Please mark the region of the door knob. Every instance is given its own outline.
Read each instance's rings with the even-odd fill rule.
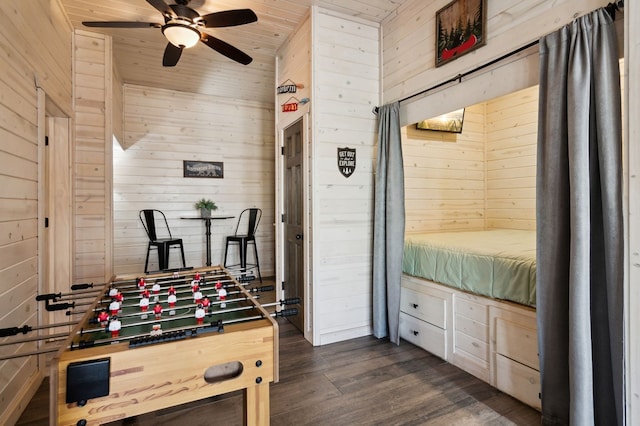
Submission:
[[[296,238],[297,240],[301,240],[303,239],[303,235],[301,234],[296,234]]]

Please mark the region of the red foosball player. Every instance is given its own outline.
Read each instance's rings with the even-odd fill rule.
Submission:
[[[197,324],[203,324],[206,313],[201,304],[199,304],[196,309],[195,313],[195,317],[197,321]]]
[[[173,295],[171,294],[175,295],[176,293],[176,291],[173,285],[171,285],[168,290],[168,295]]]
[[[163,310],[163,309],[160,303],[158,302],[157,301],[153,309],[153,310],[155,317],[156,320],[162,319],[161,318]]]
[[[139,278],[137,285],[138,285],[138,289],[141,290],[145,288],[146,286],[145,280],[142,276],[141,278]]]
[[[217,281],[215,285],[215,288],[218,290],[222,288],[223,287],[221,282],[219,281]]]
[[[194,293],[198,292],[200,288],[199,283],[200,282],[194,281],[192,287],[192,292]]]
[[[201,279],[200,273],[198,272],[197,271],[194,277],[194,280],[199,282]]]
[[[98,315],[97,320],[98,318],[98,321],[102,327],[106,327],[108,323],[109,319],[109,315],[106,309],[103,309]]]
[[[113,316],[110,321],[109,326],[108,328],[111,333],[111,337],[114,338],[118,338],[121,327],[121,322],[118,318],[117,316]]]
[[[200,304],[202,300],[202,294],[199,290],[193,293],[194,303],[196,304]]]
[[[211,303],[209,298],[206,296],[205,295],[201,302],[201,305],[202,303],[204,309],[207,310],[209,309]]]
[[[116,300],[118,299],[113,298],[109,306],[109,310],[112,316],[113,316],[117,315],[120,308],[120,303]]]
[[[147,298],[147,300],[150,296],[150,293],[148,289],[144,288],[146,289],[143,289],[140,295],[141,298]]]
[[[227,293],[226,289],[222,288],[218,291],[218,300],[220,300],[221,301],[220,306],[220,308],[225,308],[226,306],[226,299]]]
[[[115,296],[115,299],[121,304],[122,304],[124,300],[124,296],[122,292],[120,291],[119,290]]]

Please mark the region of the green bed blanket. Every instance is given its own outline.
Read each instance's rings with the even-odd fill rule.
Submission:
[[[418,234],[409,234],[405,236],[403,267],[403,272],[410,275],[427,279],[466,291],[497,299],[503,299],[534,307],[536,302],[536,235],[535,231],[497,229],[484,231],[446,232]]]

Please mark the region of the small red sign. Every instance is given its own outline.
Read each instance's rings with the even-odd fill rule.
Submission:
[[[282,105],[282,112],[292,112],[297,111],[298,107],[298,103],[296,102],[292,103],[286,103]]]

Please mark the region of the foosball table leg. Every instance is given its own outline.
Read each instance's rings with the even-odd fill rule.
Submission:
[[[244,426],[266,426],[270,424],[270,411],[269,382],[263,382],[255,386],[251,386],[244,389]]]

